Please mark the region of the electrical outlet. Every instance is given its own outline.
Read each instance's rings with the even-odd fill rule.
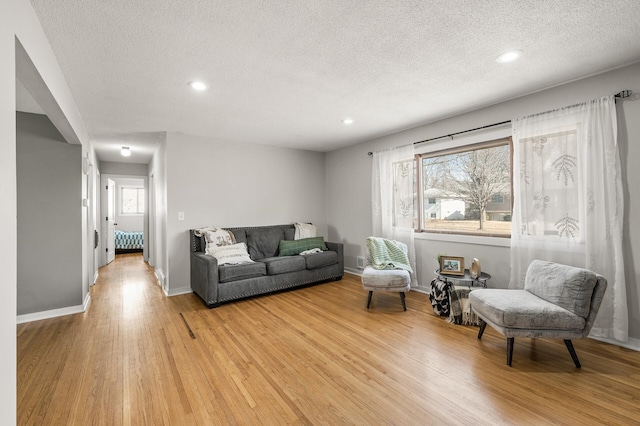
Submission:
[[[365,258],[362,256],[358,256],[357,259],[357,268],[360,269],[364,269],[365,265]]]

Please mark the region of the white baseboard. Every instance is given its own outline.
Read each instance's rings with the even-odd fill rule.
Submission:
[[[194,291],[189,287],[180,287],[182,288],[172,289],[168,290],[170,291],[165,291],[166,296],[170,297],[179,295],[192,293]]]
[[[351,267],[346,267],[345,266],[344,271],[357,276],[362,276],[362,270],[358,269],[350,268]]]
[[[99,272],[97,271],[96,270],[93,280],[92,285],[94,285],[97,281],[99,276]]]
[[[621,342],[613,339],[597,337],[593,337],[589,336],[591,339],[618,346],[637,351],[640,351],[640,339],[629,338],[626,342]]]
[[[157,268],[154,268],[154,274],[156,278],[158,284],[164,291],[165,285],[164,287],[165,278],[164,274],[161,269]]]
[[[32,313],[28,314],[18,315],[16,319],[16,323],[19,324],[35,321],[53,318],[68,315],[86,312],[88,308],[91,298],[88,292],[82,305],[79,305],[62,308],[39,312]]]

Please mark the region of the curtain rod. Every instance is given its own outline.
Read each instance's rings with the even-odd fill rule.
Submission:
[[[453,136],[484,129],[506,124],[511,123],[511,120],[508,120],[501,122],[483,126],[474,128],[449,134],[414,142],[413,145],[415,145],[440,139],[445,138],[453,138]],[[614,98],[619,99],[629,98],[632,94],[632,90],[624,90],[619,92],[614,95]],[[368,156],[372,156],[373,152],[369,151],[367,154]]]
[[[500,122],[475,128],[462,131],[456,132],[449,134],[414,142],[411,144],[415,145],[439,139],[446,138],[453,138],[453,136],[475,131],[488,128],[506,124],[511,123],[511,120]],[[368,152],[367,155],[372,156],[374,152]],[[406,144],[405,146],[410,144]]]

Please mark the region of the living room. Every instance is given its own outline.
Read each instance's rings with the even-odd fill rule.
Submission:
[[[358,258],[364,255],[364,242],[371,233],[371,158],[366,154],[430,139],[571,105],[628,90],[640,92],[640,65],[637,57],[623,63],[612,61],[608,68],[525,93],[514,94],[512,98],[491,104],[471,103],[454,113],[415,120],[414,125],[365,138],[353,145],[322,151],[264,144],[162,130],[158,149],[148,161],[149,176],[154,178],[156,200],[164,200],[163,209],[157,212],[156,244],[152,257],[166,294],[171,296],[189,293],[188,229],[209,225],[224,226],[242,226],[290,223],[301,220],[314,223],[328,241],[339,241],[345,245],[345,270],[358,273]],[[33,8],[28,2],[15,0],[1,5],[2,25],[12,35],[4,37],[1,53],[4,64],[0,77],[6,93],[15,93],[15,39],[19,40],[48,88],[59,110],[82,143],[82,156],[98,167],[100,163],[85,123],[85,115],[75,107],[75,99],[55,56]],[[640,115],[640,102],[631,98],[618,101],[618,140],[622,162],[625,215],[623,240],[626,283],[629,313],[629,347],[640,348],[640,306],[636,265],[640,259],[640,227],[632,220],[640,209],[636,194],[640,193],[638,172],[632,162],[639,157],[636,141],[640,138],[640,128],[636,118]],[[485,237],[455,237],[423,233],[416,236],[418,282],[424,286],[432,280],[438,253],[482,259],[483,269],[491,273],[493,287],[507,287],[509,280],[509,239]],[[2,214],[3,230],[8,239],[1,256],[9,287],[15,287],[16,275],[14,188],[15,178],[15,156],[9,155],[2,160],[3,179],[10,184],[1,191],[9,206]],[[9,342],[1,354],[9,377],[15,378],[15,288],[9,288],[3,306],[3,341]],[[2,139],[7,141],[6,152],[15,153],[15,99],[3,102]],[[509,125],[469,135],[487,140],[510,133]],[[5,412],[15,411],[15,385],[10,383],[2,389],[7,392]],[[421,145],[434,150],[438,143],[476,143],[465,136],[456,137]],[[89,274],[85,273],[78,294],[89,293]],[[89,237],[83,244],[83,263],[91,256]],[[628,10],[637,14],[637,6],[628,3]],[[349,132],[347,126],[335,132]]]

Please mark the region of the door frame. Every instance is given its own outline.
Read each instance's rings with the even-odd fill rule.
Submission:
[[[145,211],[143,217],[143,234],[144,238],[143,255],[144,262],[149,262],[149,253],[151,249],[149,242],[149,180],[148,176],[144,175],[106,174],[100,174],[100,191],[101,196],[100,209],[100,220],[99,220],[101,232],[100,239],[100,266],[106,265],[106,221],[105,221],[107,210],[106,189],[107,179],[139,179],[143,180],[143,185],[145,189]]]

